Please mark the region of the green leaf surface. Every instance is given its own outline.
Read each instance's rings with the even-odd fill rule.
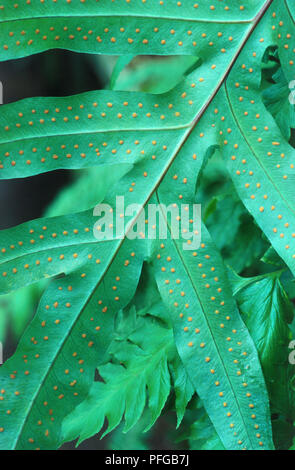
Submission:
[[[111,76],[109,88],[111,89],[115,89],[116,85],[116,84],[121,73],[128,64],[133,60],[134,56],[132,55],[125,55],[127,56],[123,56],[119,57],[116,63]]]
[[[157,291],[155,303],[150,306],[145,305],[143,297],[136,294],[137,304],[143,306],[137,313],[134,304],[123,311],[118,312],[116,317],[114,337],[108,351],[112,361],[98,367],[99,373],[104,382],[95,382],[92,387],[86,400],[67,416],[63,424],[63,438],[65,442],[79,437],[79,443],[95,434],[100,432],[107,418],[108,425],[102,436],[103,437],[117,427],[121,421],[124,422],[123,432],[127,433],[136,426],[143,412],[145,425],[144,432],[148,432],[162,412],[174,384],[175,398],[175,407],[178,425],[182,420],[187,406],[194,393],[194,389],[190,381],[176,350],[174,340],[172,325],[166,322],[160,295]]]
[[[245,0],[242,7],[234,3],[231,8],[226,8],[221,4],[217,3],[213,10],[208,2],[193,3],[195,2],[161,4],[156,0],[150,0],[144,3],[140,0],[134,0],[123,4],[106,0],[90,0],[80,3],[66,3],[62,5],[31,0],[30,4],[20,3],[16,7],[7,0],[3,0],[0,11],[1,35],[0,60],[5,60],[22,57],[53,48],[62,48],[80,52],[122,55],[156,54],[163,55],[196,55],[203,47],[210,53],[224,44],[222,39],[212,47],[208,45],[208,39],[201,36],[205,29],[209,33],[207,26],[210,22],[210,33],[214,39],[221,26],[225,28],[230,25],[237,30],[250,23],[263,5],[264,1]]]
[[[204,409],[200,409],[199,414],[196,420],[191,427],[189,436],[190,448],[192,450],[225,450],[225,449],[216,432],[208,416],[204,411]]]
[[[282,69],[278,69],[273,76],[274,84],[263,90],[263,100],[265,105],[268,110],[274,117],[285,139],[289,142],[291,135],[291,128],[295,128],[295,106],[290,103],[289,98],[291,90]]]
[[[203,234],[206,229],[202,228],[204,244],[195,257],[192,252],[183,255],[169,239],[165,244],[165,248],[161,250],[161,261],[156,266],[159,289],[172,315],[177,347],[182,360],[190,378],[226,448],[258,448],[266,443],[267,448],[271,448],[271,438],[268,427],[264,427],[259,423],[267,423],[269,419],[268,412],[261,404],[267,402],[264,380],[258,364],[257,352],[246,328],[240,318],[231,293],[222,262],[209,237]],[[257,439],[256,424],[262,430]],[[175,270],[175,274],[170,275],[170,265]]]
[[[257,278],[241,278],[234,276],[234,289],[240,310],[257,348],[268,388],[273,413],[277,413],[290,420],[294,420],[294,395],[293,384],[295,369],[288,361],[289,351],[289,344],[292,338],[290,326],[294,318],[294,308],[287,296],[280,281],[281,271],[277,271]]]
[[[127,239],[145,206],[150,202],[190,204],[194,202],[197,176],[208,156],[219,145],[240,198],[285,263],[294,271],[295,261],[293,242],[295,227],[293,202],[294,171],[292,166],[294,151],[284,139],[274,119],[266,110],[260,95],[261,67],[266,49],[270,46],[277,46],[286,81],[293,74],[290,30],[294,31],[293,6],[279,0],[234,2],[226,9],[222,3],[178,6],[135,1],[125,5],[122,22],[122,6],[102,0],[99,5],[89,0],[79,6],[39,4],[32,0],[30,5],[15,7],[4,3],[0,15],[5,43],[0,59],[19,57],[57,46],[79,51],[127,54],[194,54],[202,60],[198,67],[170,92],[158,95],[110,91],[92,92],[65,98],[34,98],[3,106],[0,110],[0,178],[17,178],[61,168],[75,169],[100,165],[131,164],[132,168],[108,192],[105,201],[113,207],[117,196],[125,195],[125,204],[138,203],[122,230],[122,237],[98,242],[91,229],[96,221],[91,211],[29,222],[0,234],[0,291],[6,293],[44,278],[56,277],[45,292],[36,315],[23,336],[16,353],[0,370],[0,381],[2,390],[0,436],[0,448],[57,448],[61,441],[60,429],[64,417],[83,404],[93,382],[94,368],[105,356],[114,334],[113,323],[116,312],[129,304],[137,286],[144,259],[152,260],[154,273],[173,326],[178,353],[190,380],[200,397],[224,447],[228,449],[273,449],[268,398],[257,352],[248,330],[239,316],[221,256],[203,225],[201,246],[195,250],[184,250],[181,242],[168,237],[163,244]],[[162,391],[157,375],[150,381],[152,418],[156,420],[167,393]],[[121,420],[125,405],[119,402],[109,410],[109,427],[114,428]],[[129,426],[136,421],[140,407],[129,407],[126,419]],[[167,364],[162,363],[159,369],[167,379]],[[138,396],[143,393],[142,377],[138,382]],[[90,427],[100,429],[101,420]],[[17,47],[18,35],[25,37]],[[87,40],[80,40],[87,30]],[[33,31],[38,37],[31,42]],[[121,37],[118,29],[124,27]]]
[[[94,375],[94,370],[98,357],[102,359],[108,348],[113,334],[113,317],[118,308],[123,307],[129,302],[135,289],[141,268],[140,259],[126,266],[126,260],[119,255],[112,261],[111,249],[104,248],[105,258],[96,264],[95,250],[92,250],[93,266],[89,265],[75,271],[72,275],[53,281],[43,295],[36,315],[20,341],[17,352],[1,369],[1,390],[3,399],[1,403],[4,412],[2,418],[1,447],[5,449],[10,448],[56,448],[60,442],[60,436],[58,430],[64,416],[86,397]],[[122,288],[122,295],[115,299],[111,288],[107,289],[108,284],[114,285],[120,265],[125,266],[126,270],[120,284]],[[11,407],[11,413],[6,412]]]
[[[192,397],[195,391],[188,374],[182,363],[177,356],[174,361],[172,365],[174,380],[174,387],[176,398],[176,402],[175,406],[177,415],[177,428],[181,423],[183,418],[188,404]]]
[[[51,217],[72,213],[79,211],[88,210],[96,204],[103,201],[105,195],[108,189],[114,184],[128,171],[132,168],[132,165],[115,165],[110,168],[104,167],[99,167],[84,171],[77,180],[63,190],[55,199],[46,211],[46,216]],[[28,286],[2,297],[0,304],[1,306],[1,329],[0,340],[4,338],[8,328],[11,328],[15,337],[18,338],[29,321],[46,286],[48,281],[47,280],[28,285]],[[99,178],[100,184],[96,184]],[[18,308],[21,304],[21,310]]]
[[[267,248],[268,244],[262,237],[261,232],[245,208],[237,195],[234,187],[232,183],[227,181],[223,188],[218,191],[218,196],[211,197],[203,212],[205,212],[204,219],[213,239],[220,251],[226,263],[239,272],[252,265],[253,261],[260,257]],[[217,178],[210,182],[214,184],[219,183]],[[216,168],[215,164],[210,172]],[[203,178],[207,184],[206,178]],[[219,227],[223,227],[222,231]]]
[[[63,427],[63,437],[64,441],[73,440],[79,436],[78,444],[100,431],[107,417],[108,426],[104,433],[103,437],[120,424],[121,420],[125,418],[124,432],[128,432],[139,420],[144,410],[146,403],[150,412],[146,430],[152,426],[160,414],[170,392],[170,374],[168,368],[168,358],[175,354],[172,331],[161,325],[148,317],[144,318],[139,317],[134,331],[128,336],[127,340],[119,341],[114,340],[109,350],[112,357],[117,363],[110,363],[99,367],[99,373],[104,381],[94,383],[87,399],[66,418]],[[147,330],[150,334],[147,339],[146,334]]]
[[[223,141],[224,155],[233,181],[240,197],[248,210],[253,216],[279,255],[294,273],[294,230],[295,226],[294,211],[294,184],[295,178],[293,161],[295,152],[285,139],[272,116],[266,112],[259,90],[261,78],[261,71],[260,67],[267,47],[276,45],[286,79],[289,80],[293,75],[293,53],[288,32],[294,30],[294,19],[290,15],[283,2],[274,1],[263,20],[251,37],[247,45],[240,55],[221,93],[219,103],[222,108],[225,101],[229,104],[223,128]],[[264,21],[269,23],[269,28],[265,27]]]
[[[116,82],[114,89],[121,91],[143,91],[158,94],[167,92],[173,88],[182,81],[185,76],[201,63],[198,58],[194,56],[178,56],[174,57],[160,56],[147,57],[143,57],[137,57],[121,74]]]

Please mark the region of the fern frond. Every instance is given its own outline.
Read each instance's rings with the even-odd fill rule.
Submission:
[[[62,48],[79,52],[130,55],[150,54],[167,55],[198,55],[200,50],[211,55],[213,50],[222,47],[223,40],[212,47],[202,35],[209,22],[214,39],[222,26],[222,30],[228,27],[239,29],[239,36],[233,40],[238,41],[242,28],[248,26],[264,4],[264,0],[245,0],[242,7],[234,3],[229,9],[218,3],[213,10],[207,2],[196,3],[192,2],[180,4],[172,3],[165,5],[153,0],[144,3],[140,0],[135,0],[124,5],[106,0],[89,0],[84,3],[51,4],[32,0],[30,4],[18,4],[17,8],[7,0],[2,0],[0,19],[2,34],[0,60],[7,60],[22,57],[55,48]]]
[[[5,4],[0,17],[8,41],[0,58],[19,57],[57,45],[77,50],[92,52],[131,54],[185,54],[198,56],[202,62],[184,80],[168,93],[158,95],[110,91],[92,92],[65,98],[36,98],[3,106],[0,110],[0,178],[17,178],[61,168],[81,168],[100,165],[131,164],[132,168],[108,192],[105,201],[114,207],[117,195],[125,195],[125,204],[137,203],[140,207],[125,223],[122,237],[98,242],[92,234],[94,219],[91,211],[30,222],[0,234],[1,264],[0,290],[5,293],[43,278],[57,277],[45,291],[37,313],[22,339],[15,355],[1,368],[0,375],[2,385],[0,446],[11,448],[57,448],[61,441],[60,429],[64,417],[82,405],[88,395],[96,365],[105,354],[113,337],[113,321],[116,312],[130,303],[137,287],[144,259],[150,262],[173,327],[179,357],[195,390],[200,397],[224,447],[228,449],[273,449],[268,396],[255,345],[239,314],[221,257],[205,227],[202,228],[202,243],[199,249],[187,251],[169,235],[164,243],[127,239],[143,210],[150,202],[190,204],[194,202],[197,177],[209,154],[219,146],[239,196],[277,252],[294,273],[294,151],[285,140],[273,117],[265,109],[260,90],[262,64],[268,47],[277,47],[285,77],[288,81],[293,72],[292,33],[294,29],[294,7],[290,0],[248,1],[241,5],[234,1],[227,10],[219,1],[214,9],[204,2],[199,7],[171,5],[165,9],[155,3],[130,2],[123,14],[119,5],[101,1],[99,7],[93,3],[71,7],[72,17],[68,18],[69,6],[60,7],[57,17],[56,5],[39,5],[36,10],[20,8],[17,12]],[[121,404],[110,427],[119,423],[125,410],[128,426],[136,423],[141,407],[126,408]],[[54,18],[54,31],[43,41],[27,39],[38,21],[41,36],[45,27],[49,32]],[[25,23],[27,29],[19,49],[13,42]],[[70,29],[80,27],[84,28],[69,39]],[[85,27],[88,32],[87,41],[80,41]],[[118,29],[124,19],[124,35],[120,36]],[[152,403],[155,418],[158,414],[157,404]],[[162,364],[163,378],[167,377],[166,365]],[[90,34],[96,17],[97,30]],[[100,429],[102,418],[92,428]],[[66,34],[58,33],[62,26]],[[84,15],[78,16],[85,5]]]

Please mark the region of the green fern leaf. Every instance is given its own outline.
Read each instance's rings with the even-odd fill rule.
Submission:
[[[289,326],[294,318],[294,309],[285,292],[280,280],[282,270],[255,278],[242,278],[236,275],[232,278],[234,290],[240,310],[254,340],[258,350],[267,385],[270,397],[272,411],[284,417],[288,420],[294,420],[294,411],[293,407],[294,397],[293,385],[294,367],[288,363],[289,345],[292,338],[292,334]]]
[[[1,389],[3,400],[1,404],[3,408],[1,432],[1,447],[6,448],[56,448],[60,442],[60,436],[58,430],[64,416],[86,397],[93,378],[97,357],[103,358],[111,341],[113,334],[113,317],[118,308],[123,307],[130,301],[134,292],[141,267],[140,258],[127,266],[125,257],[117,256],[114,261],[110,255],[112,250],[104,247],[105,258],[98,263],[95,250],[91,250],[92,264],[76,270],[72,275],[58,279],[51,283],[42,298],[36,315],[21,340],[16,355],[1,368]],[[126,271],[120,282],[122,294],[117,300],[110,293],[118,275],[125,263]]]
[[[87,170],[73,183],[64,189],[56,198],[46,211],[46,216],[53,217],[69,213],[73,213],[89,209],[98,203],[103,201],[105,195],[108,189],[119,180],[122,175],[132,168],[132,166],[115,165],[110,168],[106,167],[99,167],[91,170]],[[12,329],[14,336],[18,339],[30,319],[48,282],[41,281],[30,285],[17,291],[2,297],[0,303],[1,318],[0,341],[4,340],[7,331],[9,327]],[[99,186],[97,183],[98,179],[102,182]],[[19,305],[23,306],[19,312]]]
[[[264,379],[258,368],[253,369],[253,365],[258,362],[258,357],[251,338],[240,318],[236,307],[232,301],[232,297],[221,260],[208,236],[204,234],[206,228],[202,228],[202,249],[194,253],[185,254],[169,240],[165,243],[165,248],[161,250],[161,260],[156,266],[159,289],[173,317],[177,347],[181,358],[193,384],[226,447],[230,448],[230,443],[236,434],[235,427],[241,430],[232,447],[258,448],[263,445],[262,433],[257,433],[257,425],[263,433],[268,443],[271,439],[268,429],[256,423],[269,422],[268,410],[258,404],[261,400],[265,403],[268,399],[264,389]],[[176,274],[168,274],[170,259]],[[198,366],[194,360],[196,353],[198,358]],[[180,279],[179,286],[174,284]],[[248,374],[251,367],[252,373]]]
[[[265,105],[269,111],[274,117],[285,139],[289,142],[291,135],[291,128],[295,128],[295,106],[291,104],[289,100],[290,92],[289,84],[287,81],[281,68],[279,68],[274,74],[272,78],[275,83],[270,85],[265,90],[264,88],[262,96]]]
[[[226,9],[221,3],[211,8],[207,2],[184,4],[162,4],[155,0],[151,0],[147,3],[137,0],[123,5],[105,0],[100,0],[99,4],[94,0],[76,4],[68,3],[63,5],[42,3],[33,0],[28,4],[20,4],[16,7],[7,0],[4,0],[1,5],[0,16],[2,35],[2,43],[0,60],[7,60],[22,57],[50,49],[62,48],[80,52],[122,55],[156,54],[161,55],[197,55],[202,48],[210,50],[207,40],[199,40],[209,22],[212,32],[218,33],[220,29],[219,23],[225,26],[229,24],[238,25],[240,29],[248,24],[263,5],[264,1],[244,0],[242,8],[236,3]]]
[[[294,17],[290,15],[290,11],[280,2],[274,1],[265,18],[271,26],[265,29],[263,21],[249,40],[248,47],[243,50],[232,71],[221,93],[219,103],[222,109],[225,102],[228,103],[225,124],[222,129],[224,139],[222,143],[227,164],[232,178],[240,197],[277,252],[293,272],[295,268],[294,233],[295,224],[294,213],[294,189],[295,176],[293,163],[295,152],[282,135],[278,126],[270,114],[265,112],[265,108],[259,90],[261,78],[260,66],[267,48],[276,44],[286,79],[291,81],[293,74],[294,55],[290,41],[290,31],[294,30]],[[280,29],[284,28],[285,34],[279,34]],[[292,4],[286,1],[285,6]]]
[[[73,411],[64,421],[63,429],[65,441],[72,440],[79,436],[79,443],[100,431],[106,418],[108,419],[108,426],[102,437],[119,425],[124,415],[125,419],[124,433],[129,431],[137,423],[143,412],[147,400],[150,416],[146,430],[152,426],[160,414],[170,392],[170,373],[168,367],[168,359],[175,351],[172,331],[147,318],[139,318],[135,331],[129,336],[128,341],[114,341],[109,351],[113,358],[118,364],[109,363],[99,368],[99,373],[106,383],[98,382],[94,383],[86,400]],[[149,336],[145,335],[149,331]]]
[[[123,70],[116,83],[114,89],[121,91],[142,91],[157,94],[168,92],[183,80],[186,75],[199,65],[199,59],[194,56],[178,56],[170,58],[166,56],[162,57],[156,56],[142,58],[139,55],[129,66]]]
[[[225,450],[225,449],[220,440],[218,435],[215,430],[209,418],[204,409],[200,407],[198,411],[198,416],[194,423],[190,426],[190,432],[188,436],[189,441],[191,450]]]
[[[2,8],[3,35],[7,40],[0,57],[4,59],[23,56],[59,45],[80,51],[129,54],[186,54],[199,56],[203,63],[172,91],[161,95],[105,91],[88,93],[69,98],[36,98],[3,106],[0,111],[0,178],[16,178],[60,168],[81,168],[100,165],[129,164],[135,165],[108,193],[106,200],[113,207],[117,194],[125,195],[125,204],[138,203],[143,208],[151,201],[193,203],[195,194],[196,178],[207,156],[219,145],[227,161],[232,179],[242,200],[286,264],[294,271],[292,186],[294,178],[292,163],[293,151],[282,136],[273,118],[266,111],[259,92],[261,65],[267,47],[277,45],[286,80],[292,75],[290,32],[294,30],[294,10],[290,1],[248,1],[225,8],[220,2],[210,8],[205,2],[197,8],[169,6],[162,12],[162,6],[136,2],[127,6],[123,39],[118,36],[123,14],[118,5],[101,2],[98,15],[96,6],[90,2],[86,15],[80,15],[83,5],[73,7],[68,19],[68,6],[60,7],[58,15],[56,5],[39,5],[29,17],[31,7],[15,9],[9,3]],[[92,235],[93,211],[30,222],[0,234],[1,261],[0,291],[5,293],[43,278],[61,276],[50,284],[41,301],[37,314],[27,329],[16,353],[1,369],[2,398],[1,403],[0,446],[10,448],[56,448],[60,443],[60,429],[63,419],[87,397],[98,358],[103,358],[112,339],[114,314],[130,302],[135,292],[144,258],[152,260],[160,292],[168,308],[180,358],[196,391],[200,396],[224,446],[228,449],[273,449],[267,393],[255,346],[238,313],[221,258],[204,227],[201,244],[195,256],[169,237],[162,248],[138,240],[131,242],[126,238],[142,212],[138,210],[126,223],[121,238],[99,242]],[[31,40],[35,28],[48,30],[46,40]],[[80,29],[82,23],[89,36],[85,42],[81,41]],[[25,39],[19,45],[12,43],[23,29]],[[95,15],[100,17],[95,23],[100,30],[90,33]],[[135,407],[129,420],[133,422],[138,411]],[[70,29],[75,27],[75,37],[69,39]],[[280,165],[277,172],[271,172],[275,163]],[[106,42],[103,34],[114,34]],[[166,281],[173,283],[172,295]],[[66,27],[66,36],[58,32]]]
[[[162,412],[171,391],[171,382],[174,382],[175,398],[175,408],[179,427],[188,404],[194,393],[194,389],[190,381],[176,350],[175,346],[172,326],[163,313],[163,306],[158,291],[155,295],[155,304],[146,307],[144,300],[137,293],[135,297],[143,307],[137,313],[133,304],[129,311],[120,311],[116,318],[114,338],[108,350],[112,362],[99,366],[99,373],[105,382],[97,382],[93,384],[87,399],[65,418],[63,425],[63,438],[65,442],[79,437],[78,444],[95,434],[100,432],[106,417],[108,421],[108,426],[102,436],[103,437],[124,421],[123,433],[127,433],[137,424],[146,406],[145,417],[145,433],[151,428]]]
[[[259,259],[266,250],[268,246],[267,242],[262,236],[261,232],[245,208],[238,196],[232,183],[225,173],[224,163],[218,153],[213,161],[209,163],[202,176],[197,194],[197,200],[203,205],[203,217],[207,227],[214,241],[221,253],[226,263],[239,272],[252,265],[255,260]],[[221,182],[223,183],[218,192],[218,197],[207,192],[207,185],[215,186]],[[222,225],[223,230],[219,230]]]
[[[178,356],[176,356],[175,359],[171,365],[174,383],[174,388],[176,399],[175,405],[177,416],[177,427],[179,427],[182,421],[188,404],[192,397],[194,393],[194,388],[189,378],[189,376]]]

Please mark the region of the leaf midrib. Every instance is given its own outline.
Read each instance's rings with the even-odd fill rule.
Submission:
[[[98,243],[105,242],[103,243],[110,242],[110,243],[115,240],[117,239],[115,238],[110,240],[108,239],[99,240],[99,242],[95,239],[84,242],[77,243],[75,244],[59,245],[51,247],[46,247],[46,248],[35,251],[29,251],[27,252],[6,260],[0,261],[0,266],[2,266],[6,263],[9,263],[14,261],[18,261],[27,256],[33,255],[37,255],[42,253],[52,251],[50,250],[60,249],[64,248],[65,249],[73,247],[73,248],[78,246],[80,247],[86,245],[90,245]]]
[[[203,18],[204,19],[188,18],[182,18],[170,16],[165,16],[145,15],[135,14],[133,15],[129,13],[123,14],[88,14],[84,15],[77,11],[77,14],[65,15],[50,15],[41,17],[39,16],[34,16],[21,18],[0,20],[0,24],[3,23],[10,23],[37,20],[71,19],[82,18],[123,18],[146,19],[165,21],[167,20],[171,21],[195,23],[226,24],[248,24],[252,23],[255,18],[250,19],[246,20],[234,20],[230,21],[222,20],[215,20]]]
[[[284,0],[284,1],[286,8],[287,12],[288,12],[293,23],[295,24],[295,20],[292,13],[291,12],[291,11],[288,4],[287,0]]]
[[[163,129],[163,127],[140,128],[128,128],[112,129],[108,128],[107,130],[103,130],[105,129],[88,132],[88,131],[84,132],[80,130],[80,131],[68,133],[69,132],[53,134],[49,134],[38,136],[33,135],[28,137],[18,138],[12,140],[4,141],[0,141],[0,145],[10,144],[12,142],[24,142],[28,140],[33,140],[63,137],[65,136],[69,137],[79,135],[79,136],[84,135],[93,135],[102,133],[105,134],[119,132],[117,133],[128,132],[147,132],[162,131],[160,132],[178,130],[187,128],[192,125],[193,121],[189,122],[189,123],[177,126],[168,126]],[[137,92],[131,92],[135,94]]]

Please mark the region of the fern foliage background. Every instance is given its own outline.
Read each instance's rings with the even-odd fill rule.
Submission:
[[[82,170],[76,181],[55,200],[43,217],[0,232],[0,268],[1,318],[11,316],[20,338],[16,352],[0,368],[0,449],[54,449],[77,438],[79,443],[102,431],[102,438],[110,432],[116,446],[145,448],[144,433],[150,430],[162,414],[174,413],[174,441],[194,449],[279,449],[292,447],[294,433],[294,366],[289,361],[289,345],[294,333],[295,211],[295,155],[291,130],[294,126],[294,104],[289,100],[295,67],[295,5],[293,0],[269,0],[131,1],[91,0],[63,3],[32,0],[15,5],[5,0],[0,5],[0,61],[7,61],[58,48],[93,54],[119,55],[108,88],[65,97],[35,97],[0,106],[0,179],[22,178],[59,169]],[[148,204],[189,204],[202,203],[202,237],[199,249],[185,251],[182,240],[175,240],[164,211],[159,213],[160,221],[168,223],[167,239],[130,238]],[[134,212],[126,218],[121,237],[98,240],[93,236],[94,206],[101,201],[115,207],[116,196],[125,196],[125,205],[136,204]],[[126,432],[132,443],[118,444]],[[5,322],[0,329],[5,334]]]

